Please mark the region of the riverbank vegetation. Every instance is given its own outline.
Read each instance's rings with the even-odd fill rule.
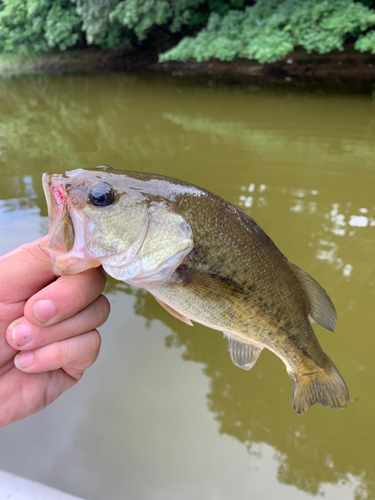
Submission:
[[[325,54],[335,50],[343,50],[345,42],[352,42],[356,51],[375,53],[375,3],[370,0],[259,0],[255,2],[250,0],[49,0],[0,0],[0,53],[23,54],[42,53],[92,45],[103,49],[107,48],[118,49],[136,46],[158,32],[169,33],[157,49],[160,61],[193,59],[199,62],[212,58],[227,62],[239,57],[269,63],[278,61],[297,48],[303,48],[309,53]]]
[[[277,79],[338,79],[365,82],[366,91],[371,88],[375,79],[375,0],[0,0],[0,75],[12,74],[22,71],[70,71],[100,69],[136,69],[145,68],[177,74],[200,74],[243,77],[247,78],[261,76],[268,80]]]

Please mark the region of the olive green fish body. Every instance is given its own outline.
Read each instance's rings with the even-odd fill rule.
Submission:
[[[225,333],[232,361],[246,370],[254,365],[264,347],[269,349],[282,359],[290,376],[295,379],[293,406],[296,412],[302,414],[316,402],[334,408],[345,408],[349,401],[346,385],[330,358],[322,351],[308,320],[308,316],[332,331],[336,321],[336,311],[324,289],[306,273],[288,261],[261,228],[241,209],[203,189],[185,182],[161,176],[141,173],[101,169],[67,172],[65,176],[44,175],[44,185],[50,214],[50,250],[53,263],[58,273],[79,272],[89,267],[102,264],[106,271],[116,278],[146,289],[173,315],[190,324],[193,320]]]
[[[251,218],[240,209],[206,191],[204,196],[196,198],[186,194],[177,199],[176,209],[192,226],[194,237],[194,247],[183,263],[169,280],[151,292],[162,299],[173,301],[190,318],[228,332],[235,332],[276,352],[280,352],[277,339],[282,338],[284,354],[290,353],[289,364],[294,373],[298,372],[299,363],[292,362],[299,355],[312,357],[321,366],[325,366],[325,359],[308,320],[309,306],[305,291],[298,276],[288,261],[264,232]],[[188,296],[192,298],[188,309],[186,305]],[[289,342],[286,350],[285,342]]]

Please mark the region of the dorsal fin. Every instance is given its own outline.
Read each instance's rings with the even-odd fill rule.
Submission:
[[[252,368],[256,362],[263,348],[250,343],[240,341],[231,337],[232,336],[224,331],[224,335],[227,339],[227,346],[232,360],[235,365],[245,370],[248,370]]]
[[[314,321],[328,330],[333,331],[337,320],[337,314],[334,306],[326,291],[322,288],[320,284],[316,281],[307,273],[295,265],[289,262],[292,268],[297,274],[302,284],[307,296],[309,304],[309,314]]]

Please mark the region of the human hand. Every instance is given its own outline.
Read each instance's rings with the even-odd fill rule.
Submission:
[[[97,358],[101,342],[99,332],[95,329],[106,321],[110,309],[108,301],[101,293],[104,289],[106,277],[102,268],[90,269],[80,274],[56,278],[53,273],[47,246],[47,236],[35,242],[22,246],[0,258],[0,427],[7,425],[41,410],[79,381],[85,371]]]

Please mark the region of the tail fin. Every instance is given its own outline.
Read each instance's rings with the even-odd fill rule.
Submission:
[[[301,415],[311,408],[313,404],[318,403],[334,409],[345,409],[349,403],[349,395],[347,387],[343,379],[332,361],[327,356],[329,364],[326,370],[322,369],[312,374],[305,374],[297,376],[294,386],[293,395],[293,408],[296,413]]]

